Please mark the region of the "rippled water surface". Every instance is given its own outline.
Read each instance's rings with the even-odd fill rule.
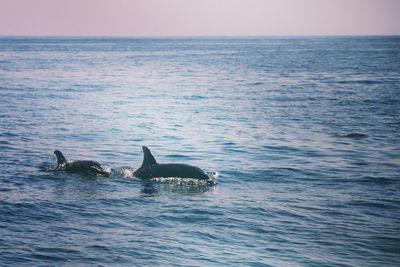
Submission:
[[[133,266],[400,266],[400,37],[252,38],[123,39],[113,38],[2,38],[0,45],[0,266],[57,266],[68,265]],[[177,179],[143,181],[132,177],[131,170],[141,165],[143,145],[149,146],[158,162],[185,163],[198,166],[209,172],[219,172],[216,186]],[[54,164],[54,149],[60,149],[69,160],[92,159],[114,169],[110,177],[90,177],[76,174],[42,172],[42,165]]]

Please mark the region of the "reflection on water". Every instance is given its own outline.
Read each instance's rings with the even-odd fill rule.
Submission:
[[[172,178],[163,178],[159,179],[142,180],[141,183],[142,187],[141,191],[141,195],[149,197],[167,193],[173,193],[183,195],[192,195],[201,194],[215,189],[216,185],[211,184],[205,181],[201,181],[192,179]]]

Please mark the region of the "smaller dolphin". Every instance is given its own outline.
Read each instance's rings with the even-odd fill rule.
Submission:
[[[57,167],[53,171],[62,170],[69,172],[79,173],[92,174],[108,174],[111,172],[106,170],[101,166],[101,164],[96,161],[84,160],[72,161],[74,162],[68,162],[64,156],[59,150],[55,150],[54,153],[56,155],[57,159]]]
[[[151,152],[147,147],[143,146],[142,149],[143,149],[144,157],[143,162],[140,168],[134,171],[133,175],[139,178],[146,179],[161,177],[168,177],[191,178],[203,180],[209,180],[210,178],[204,171],[197,167],[185,164],[158,164],[153,156]]]

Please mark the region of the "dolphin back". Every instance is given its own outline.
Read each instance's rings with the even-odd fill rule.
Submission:
[[[161,177],[169,177],[188,178],[192,178],[206,180],[210,178],[204,171],[197,167],[185,164],[158,164],[155,159],[151,152],[147,147],[143,146],[143,151],[144,155],[143,162],[140,168],[134,172],[134,176],[139,177],[137,178],[147,179]]]
[[[109,174],[110,171],[106,171],[101,165],[101,164],[96,161],[86,160],[80,160],[76,161],[68,162],[60,150],[55,150],[54,153],[56,155],[57,159],[57,166],[53,171],[61,170],[69,172],[79,173],[90,174]]]
[[[150,179],[150,178],[165,177],[191,178],[206,180],[210,178],[204,171],[197,167],[185,164],[156,164],[145,167],[142,167],[137,170],[134,175],[139,178]]]
[[[101,165],[101,164],[96,161],[84,160],[78,160],[80,161],[75,161],[68,164],[66,171],[79,173],[98,174],[108,174]]]

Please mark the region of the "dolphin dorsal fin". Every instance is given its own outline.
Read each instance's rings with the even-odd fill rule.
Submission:
[[[56,155],[57,159],[58,163],[57,161],[57,167],[55,168],[63,167],[63,165],[67,164],[67,161],[63,154],[59,150],[55,150],[54,153]]]
[[[143,149],[144,157],[142,165],[142,167],[145,166],[157,164],[157,163],[150,150],[145,146],[143,146],[142,149]]]

